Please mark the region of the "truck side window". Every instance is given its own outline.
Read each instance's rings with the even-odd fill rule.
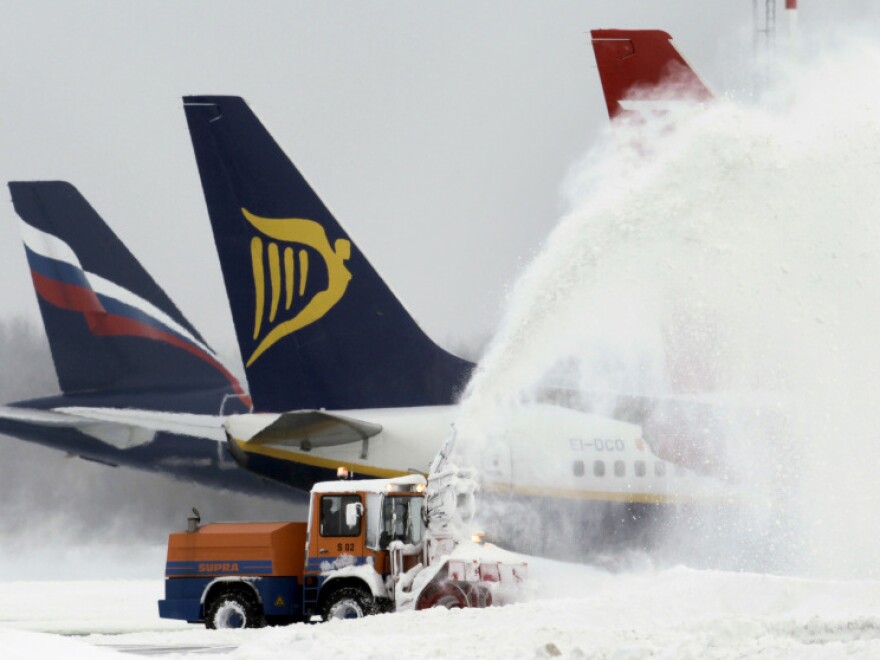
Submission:
[[[361,502],[360,496],[355,495],[325,495],[321,497],[320,522],[320,534],[324,537],[334,537],[357,536],[361,533],[362,516],[358,517],[354,527],[347,526],[345,512],[346,505]]]

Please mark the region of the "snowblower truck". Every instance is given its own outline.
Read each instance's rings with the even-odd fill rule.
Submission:
[[[190,518],[187,530],[169,536],[164,599],[159,602],[159,616],[205,624],[207,628],[245,628],[333,618],[358,618],[374,613],[442,607],[451,608],[484,607],[509,601],[526,577],[527,565],[496,547],[464,540],[452,532],[462,512],[472,512],[474,486],[453,467],[425,476],[411,475],[391,479],[343,480],[318,483],[311,490],[308,522],[199,524],[198,518]]]

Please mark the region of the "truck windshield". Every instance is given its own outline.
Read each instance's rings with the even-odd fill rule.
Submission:
[[[408,544],[418,544],[422,538],[422,516],[423,498],[414,496],[386,496],[383,503],[382,532],[387,535],[388,540],[398,540]]]

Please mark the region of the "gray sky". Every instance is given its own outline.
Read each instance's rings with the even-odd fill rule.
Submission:
[[[237,94],[245,97],[424,328],[438,341],[454,347],[487,339],[500,317],[505,293],[553,228],[564,206],[560,190],[567,172],[607,130],[607,119],[588,35],[592,27],[662,28],[674,35],[680,48],[716,93],[749,95],[753,0],[616,0],[609,2],[511,0],[435,2],[160,0],[138,2],[119,0],[0,1],[0,180],[63,179],[74,182],[216,349],[234,351],[234,336],[180,100],[182,94]],[[181,524],[190,504],[197,504],[208,518],[288,517],[286,509],[165,480],[154,476],[92,466],[17,440],[0,438],[4,457],[0,482],[9,514],[1,521],[0,536],[44,538],[45,526],[90,538],[99,532],[158,539],[168,528]],[[0,204],[0,317],[21,314],[37,322],[38,310],[8,192]],[[879,28],[876,0],[801,0],[800,25],[818,32]],[[0,385],[6,400],[39,395],[49,368],[33,346],[16,341],[0,345]],[[37,510],[42,527],[24,516]]]
[[[556,1],[346,2],[183,0],[157,2],[0,0],[0,179],[66,179],[80,189],[216,349],[234,346],[231,323],[179,97],[185,94],[220,93],[244,96],[422,326],[439,342],[453,346],[487,337],[498,322],[505,292],[550,231],[564,207],[559,188],[569,168],[608,127],[587,31],[599,27],[664,28],[716,93],[748,94],[744,65],[752,44],[752,0],[698,0],[587,2]],[[4,311],[37,318],[38,313],[8,192],[0,209],[0,271]],[[864,0],[829,3],[801,0],[800,22],[805,28],[877,21],[875,4]]]

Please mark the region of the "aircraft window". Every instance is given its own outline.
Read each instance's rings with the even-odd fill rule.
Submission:
[[[662,477],[666,476],[666,463],[658,461],[654,465],[654,470],[655,476]]]
[[[604,461],[600,460],[596,460],[594,463],[593,470],[594,476],[601,477],[605,476],[605,465]]]
[[[646,474],[646,465],[644,461],[640,460],[634,463],[634,468],[635,476],[640,477],[644,477]]]
[[[614,472],[615,476],[619,477],[623,477],[626,473],[625,464],[623,460],[619,460],[614,462]]]
[[[361,503],[361,498],[356,495],[323,495],[321,499],[320,530],[321,536],[326,537],[359,536],[361,529],[362,516],[358,516],[354,527],[349,527],[346,523],[346,508],[347,504]]]
[[[584,462],[581,460],[576,460],[573,465],[573,471],[574,475],[579,477],[584,475],[585,469]]]

